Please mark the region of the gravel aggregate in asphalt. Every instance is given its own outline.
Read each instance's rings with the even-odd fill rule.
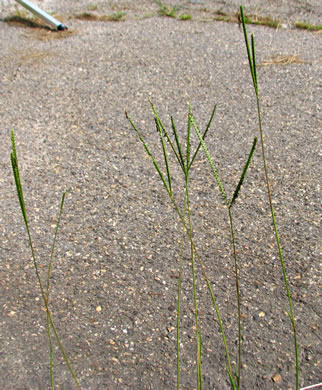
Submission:
[[[83,389],[171,389],[176,387],[176,303],[181,227],[151,162],[124,114],[126,109],[158,157],[161,151],[148,98],[152,100],[167,128],[172,114],[181,134],[186,130],[188,103],[201,129],[205,128],[214,104],[218,107],[206,142],[228,193],[232,194],[258,127],[253,93],[242,33],[237,24],[216,22],[210,18],[217,9],[235,13],[238,4],[233,1],[182,1],[182,10],[192,14],[192,20],[185,21],[157,16],[158,6],[150,1],[45,1],[34,3],[61,16],[69,29],[62,33],[5,22],[4,18],[14,11],[13,5],[1,6],[0,37],[0,165],[0,281],[1,324],[0,329],[0,389],[43,389],[50,388],[46,318],[36,280],[14,186],[10,163],[10,130],[14,130],[25,198],[41,276],[45,281],[52,238],[62,191],[67,193],[52,273],[50,303],[55,322]],[[264,64],[276,56],[296,56],[302,62],[293,64],[259,66],[258,74],[268,162],[275,208],[293,299],[300,349],[301,387],[321,382],[321,307],[320,238],[321,120],[320,112],[321,34],[290,28],[275,29],[252,25],[247,28],[255,34],[258,64]],[[243,352],[242,389],[295,389],[295,374],[292,332],[286,313],[288,307],[267,203],[260,152],[258,148],[233,211],[236,226],[242,300]],[[235,285],[228,224],[223,203],[205,157],[201,151],[191,174],[191,202],[195,238],[217,298],[234,364],[236,360],[236,314]],[[203,347],[203,389],[229,389],[220,331],[202,275],[198,269],[197,279]],[[184,253],[182,295],[182,389],[196,389],[194,318],[190,258],[188,248]],[[244,3],[248,12],[279,18],[286,27],[299,20],[317,24],[322,19],[319,1],[294,1],[289,2],[259,1]],[[121,23],[79,20],[76,15],[89,9],[97,4],[96,13],[102,15],[124,10],[126,17]],[[55,345],[55,386],[72,390],[75,385]],[[183,180],[171,157],[176,199],[182,204]]]

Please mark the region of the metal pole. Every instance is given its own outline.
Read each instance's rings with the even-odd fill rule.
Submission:
[[[67,27],[56,19],[45,12],[38,7],[27,0],[16,0],[19,4],[26,8],[40,18],[45,21],[45,22],[58,30],[65,30],[68,28]]]

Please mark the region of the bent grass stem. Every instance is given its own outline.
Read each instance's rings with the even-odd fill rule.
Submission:
[[[52,317],[48,304],[49,290],[49,278],[47,282],[46,294],[41,281],[41,280],[36,260],[35,253],[30,231],[24,199],[22,186],[20,176],[16,149],[14,132],[11,130],[11,135],[12,151],[10,156],[17,193],[18,198],[26,229],[34,267],[36,276],[41,293],[42,298],[46,309],[47,319],[53,331],[61,352],[69,370],[79,390],[81,389],[80,385],[75,374],[62,344],[54,323]],[[50,277],[50,273],[56,238],[63,205],[63,201],[66,196],[63,194],[61,205],[60,214],[54,237],[54,241],[52,247],[47,279]],[[52,367],[52,348],[50,330],[48,331],[50,349],[51,379],[51,386],[53,386]]]
[[[260,102],[258,89],[255,48],[255,41],[253,33],[251,36],[251,51],[250,49],[244,14],[242,5],[240,7],[240,11],[243,28],[244,36],[248,58],[256,98],[258,119],[262,156],[265,179],[272,221],[274,228],[275,238],[278,250],[281,265],[284,283],[288,299],[289,309],[288,314],[292,327],[295,352],[296,376],[296,389],[299,390],[299,360],[296,324],[292,304],[292,300],[286,270],[282,249],[280,242],[276,219],[272,199],[268,170],[267,166],[263,131],[262,124]]]
[[[157,172],[175,210],[181,222],[184,229],[188,235],[191,247],[191,253],[194,253],[198,262],[207,285],[220,328],[226,355],[227,370],[233,389],[237,389],[235,382],[231,364],[227,341],[225,335],[224,329],[219,310],[214,293],[203,263],[193,239],[192,232],[192,227],[186,221],[185,214],[181,212],[177,204],[170,186],[162,172],[157,162],[144,139],[132,120],[127,113],[125,113],[128,120],[138,136],[147,154],[150,158]],[[181,146],[177,136],[175,136],[175,142],[177,143],[178,151],[175,155],[181,167],[184,171],[186,182],[186,194],[188,190],[188,174],[191,167],[191,162],[187,161],[183,161]],[[200,332],[196,330],[197,338],[197,354],[198,358],[197,363],[197,368],[198,388],[201,388],[202,384],[201,379],[201,339]],[[174,147],[169,136],[160,120],[158,120],[159,125],[170,144],[172,149],[174,149]],[[191,126],[191,121],[192,117],[189,108],[188,127]],[[211,121],[210,121],[207,126],[206,130],[201,138],[204,139],[207,132],[210,126]],[[196,328],[198,324],[197,319],[197,312],[195,309],[196,323]],[[167,165],[169,160],[165,159],[166,169],[168,173]],[[185,210],[189,210],[188,207],[187,202],[185,202]],[[180,381],[178,378],[177,383],[177,387],[179,390]],[[172,127],[175,133],[175,127],[172,119]],[[215,111],[215,107],[210,118],[212,119]],[[190,154],[190,150],[186,150],[188,155]],[[157,115],[155,108],[153,113]],[[193,160],[196,156],[196,152],[193,157]],[[194,305],[196,305],[196,301],[194,299]],[[198,151],[200,148],[200,144],[197,149]]]

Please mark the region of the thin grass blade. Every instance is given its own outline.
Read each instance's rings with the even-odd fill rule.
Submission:
[[[148,155],[152,161],[155,168],[158,173],[163,184],[170,197],[172,197],[172,193],[170,190],[162,172],[159,167],[159,166],[154,157],[150,151],[144,139],[136,127],[134,123],[126,111],[125,113],[126,117],[129,121],[132,127],[136,132]]]
[[[161,128],[170,145],[170,146],[178,161],[182,168],[183,169],[184,169],[184,165],[182,165],[182,162],[180,157],[177,152],[169,135],[159,116],[157,111],[151,100],[149,100],[150,103],[155,117],[158,121]],[[171,122],[173,120],[172,116],[171,118]]]
[[[175,152],[176,155],[180,165],[183,171],[185,172],[185,166],[184,159],[181,146],[178,135],[173,117],[172,115],[171,118],[171,124],[177,147],[179,155]]]
[[[226,205],[228,205],[228,201],[224,187],[221,181],[218,173],[212,160],[209,152],[205,143],[203,139],[196,123],[192,115],[191,117],[192,123],[196,133],[198,137],[203,148],[209,163],[222,195],[224,199]]]
[[[254,137],[254,139],[251,150],[248,157],[247,161],[243,170],[239,181],[237,185],[231,201],[229,207],[230,208],[232,207],[235,201],[238,196],[239,192],[244,180],[248,169],[250,164],[256,147],[257,141],[257,137]]]
[[[11,157],[11,161],[15,182],[16,188],[21,210],[27,230],[29,230],[28,223],[27,215],[25,205],[20,177],[19,171],[18,160],[16,150],[14,131],[12,129],[11,134],[12,151],[10,157]]]
[[[187,174],[188,174],[190,159],[191,140],[191,109],[189,105],[188,122],[187,130],[186,145],[186,170]],[[190,117],[190,121],[189,119]]]
[[[210,120],[209,120],[205,130],[202,136],[202,138],[204,141],[206,137],[209,129],[213,120],[216,110],[216,106],[215,104],[211,114]],[[199,144],[193,156],[189,165],[189,170],[192,165],[199,151],[201,146],[201,142],[199,142]],[[189,114],[189,119],[191,120],[190,116]]]
[[[252,57],[249,43],[248,38],[246,27],[245,18],[243,8],[244,7],[240,6],[240,10],[241,18],[243,29],[246,47],[248,57],[250,68],[252,78],[254,87],[257,92],[257,85],[255,73],[254,68],[253,58]]]
[[[158,118],[155,118],[156,126],[159,132],[160,136],[160,140],[162,147],[163,153],[166,169],[168,181],[168,184],[170,192],[172,193],[171,177],[169,164],[167,150],[166,151],[166,146],[164,140],[163,131],[159,121]]]
[[[58,219],[56,225],[53,241],[51,249],[49,267],[48,265],[47,282],[47,302],[49,298],[49,288],[51,271],[53,259],[57,237],[58,231],[59,229],[62,216],[65,198],[66,193],[64,192],[63,192],[60,204],[59,211]]]
[[[62,197],[59,210],[59,214],[57,222],[53,240],[50,256],[50,261],[48,266],[47,283],[46,293],[47,303],[49,304],[50,279],[52,264],[55,247],[58,231],[59,228],[62,215],[65,197],[65,191],[62,195]],[[54,388],[53,364],[53,349],[50,328],[50,321],[47,312],[47,330],[49,343],[50,359],[50,373],[51,389],[53,390]]]
[[[252,56],[253,71],[254,77],[254,86],[256,94],[257,96],[258,92],[257,73],[256,57],[255,48],[255,39],[253,34],[251,34],[251,38]]]

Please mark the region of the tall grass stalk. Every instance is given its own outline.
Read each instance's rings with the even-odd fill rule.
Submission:
[[[150,102],[154,113],[157,130],[159,132],[167,174],[168,183],[170,192],[172,193],[171,176],[168,155],[164,138],[169,142],[173,150],[177,149],[178,153],[176,155],[180,166],[184,175],[185,181],[184,210],[183,217],[187,219],[187,223],[190,231],[192,231],[192,226],[189,193],[189,173],[190,151],[190,140],[191,126],[190,117],[188,116],[187,136],[186,143],[186,156],[184,159],[182,148],[176,128],[173,117],[171,119],[172,128],[175,140],[176,149],[173,144],[165,128],[162,123],[156,110],[152,102]],[[202,389],[201,360],[201,333],[199,323],[196,280],[196,274],[194,252],[193,248],[190,244],[191,265],[193,284],[193,296],[195,320],[197,352],[196,353],[197,375],[197,390]],[[178,358],[179,368],[177,382],[180,388],[180,358]],[[177,329],[177,334],[179,334],[180,320]],[[181,356],[179,350],[177,350],[177,356]],[[180,302],[179,294],[178,296],[178,302]],[[180,349],[180,340],[178,340],[179,346]],[[181,279],[180,281],[180,287],[181,285]],[[180,305],[179,307],[179,313],[180,311]]]
[[[177,389],[180,389],[180,327],[181,305],[181,284],[182,280],[183,260],[184,241],[185,237],[185,229],[183,225],[182,229],[182,233],[180,249],[179,264],[178,286],[177,287],[177,317],[176,326],[177,356]]]
[[[297,333],[295,319],[292,304],[291,294],[289,286],[282,249],[280,242],[276,219],[272,199],[270,184],[266,159],[264,139],[262,124],[260,102],[258,88],[255,49],[255,43],[254,34],[251,35],[251,48],[250,48],[243,9],[240,5],[240,11],[246,47],[253,84],[256,98],[258,119],[262,156],[266,184],[271,216],[274,228],[276,242],[278,250],[282,271],[284,283],[287,294],[289,307],[288,316],[290,320],[293,332],[296,364],[296,389],[299,390],[299,359],[298,352]]]
[[[232,220],[231,209],[237,197],[248,168],[255,149],[256,139],[254,141],[252,148],[238,184],[231,201],[229,202],[218,174],[210,156],[204,141],[209,129],[215,113],[216,107],[215,105],[203,136],[201,134],[189,108],[185,157],[183,151],[175,125],[172,116],[171,120],[174,142],[171,139],[168,133],[162,123],[154,106],[152,104],[156,124],[160,137],[164,158],[164,162],[166,170],[166,177],[162,172],[160,167],[150,150],[144,139],[127,113],[125,113],[132,127],[136,132],[147,153],[151,159],[158,173],[161,180],[189,238],[191,255],[193,286],[193,297],[195,317],[197,348],[197,388],[202,390],[201,359],[201,334],[199,326],[195,262],[194,257],[196,257],[207,285],[217,317],[220,327],[226,354],[227,370],[230,380],[233,389],[240,389],[241,365],[241,322],[240,307],[239,274],[235,243],[235,239]],[[189,176],[192,165],[201,147],[205,151],[220,189],[224,197],[229,216],[235,264],[235,274],[237,295],[238,317],[238,366],[236,375],[233,374],[228,347],[222,321],[213,291],[203,264],[193,239],[190,204],[189,189]],[[185,180],[184,211],[182,212],[179,208],[174,197],[171,182],[171,175],[164,138],[166,138],[183,172]],[[177,388],[180,389],[180,351],[179,332],[180,320],[177,316]],[[191,152],[191,129],[192,125],[199,138],[199,144],[193,155]],[[180,267],[178,287],[178,306],[177,315],[180,316],[180,292],[182,269],[182,260],[180,257]]]
[[[54,323],[48,303],[49,295],[49,282],[56,239],[63,209],[65,194],[63,193],[58,220],[52,245],[47,277],[47,283],[46,292],[43,286],[41,280],[37,263],[28,220],[27,215],[20,176],[16,149],[14,132],[11,130],[11,135],[12,151],[10,156],[17,193],[18,198],[28,238],[32,258],[36,276],[46,310],[47,320],[47,328],[50,352],[50,371],[51,387],[53,388],[54,384],[53,379],[53,353],[52,342],[50,332],[50,327],[52,329],[66,364],[76,384],[78,389],[82,389],[75,374],[62,344]]]
[[[50,259],[48,267],[47,280],[46,293],[47,303],[49,306],[50,279],[52,265],[56,242],[57,238],[58,231],[60,224],[62,216],[65,197],[66,193],[64,192],[63,192],[61,201],[60,203],[58,220],[57,221],[54,236],[51,250],[50,255]],[[53,351],[51,335],[50,326],[50,322],[49,317],[47,311],[47,329],[49,345],[50,355],[50,374],[51,386],[53,390],[54,388],[53,365]]]
[[[201,363],[202,353],[202,342],[201,331],[199,323],[198,303],[197,296],[196,275],[195,260],[193,247],[190,241],[191,264],[193,281],[193,291],[194,309],[196,329],[197,356],[197,386],[198,390],[202,390],[202,367]],[[191,145],[191,139],[190,141],[191,133],[190,108],[189,106],[188,124],[187,128],[186,149],[186,161],[185,168],[183,171],[185,178],[185,197],[189,230],[192,234],[192,225],[191,212],[189,190],[190,155]],[[173,119],[172,120],[174,130],[175,128]],[[174,132],[177,133],[175,129]]]
[[[237,371],[236,377],[237,381],[237,388],[240,389],[241,377],[241,358],[242,346],[241,309],[240,291],[239,276],[239,263],[237,258],[235,234],[234,229],[233,220],[231,210],[234,203],[237,197],[245,177],[247,171],[254,153],[257,141],[257,138],[254,138],[253,144],[246,163],[241,175],[240,179],[237,185],[230,203],[227,197],[226,192],[223,185],[206,145],[195,121],[193,117],[191,117],[192,123],[195,131],[198,137],[206,155],[208,161],[211,167],[212,171],[222,195],[225,205],[226,205],[229,219],[230,231],[232,243],[233,251],[234,264],[235,280],[237,301],[238,327],[238,348]]]

